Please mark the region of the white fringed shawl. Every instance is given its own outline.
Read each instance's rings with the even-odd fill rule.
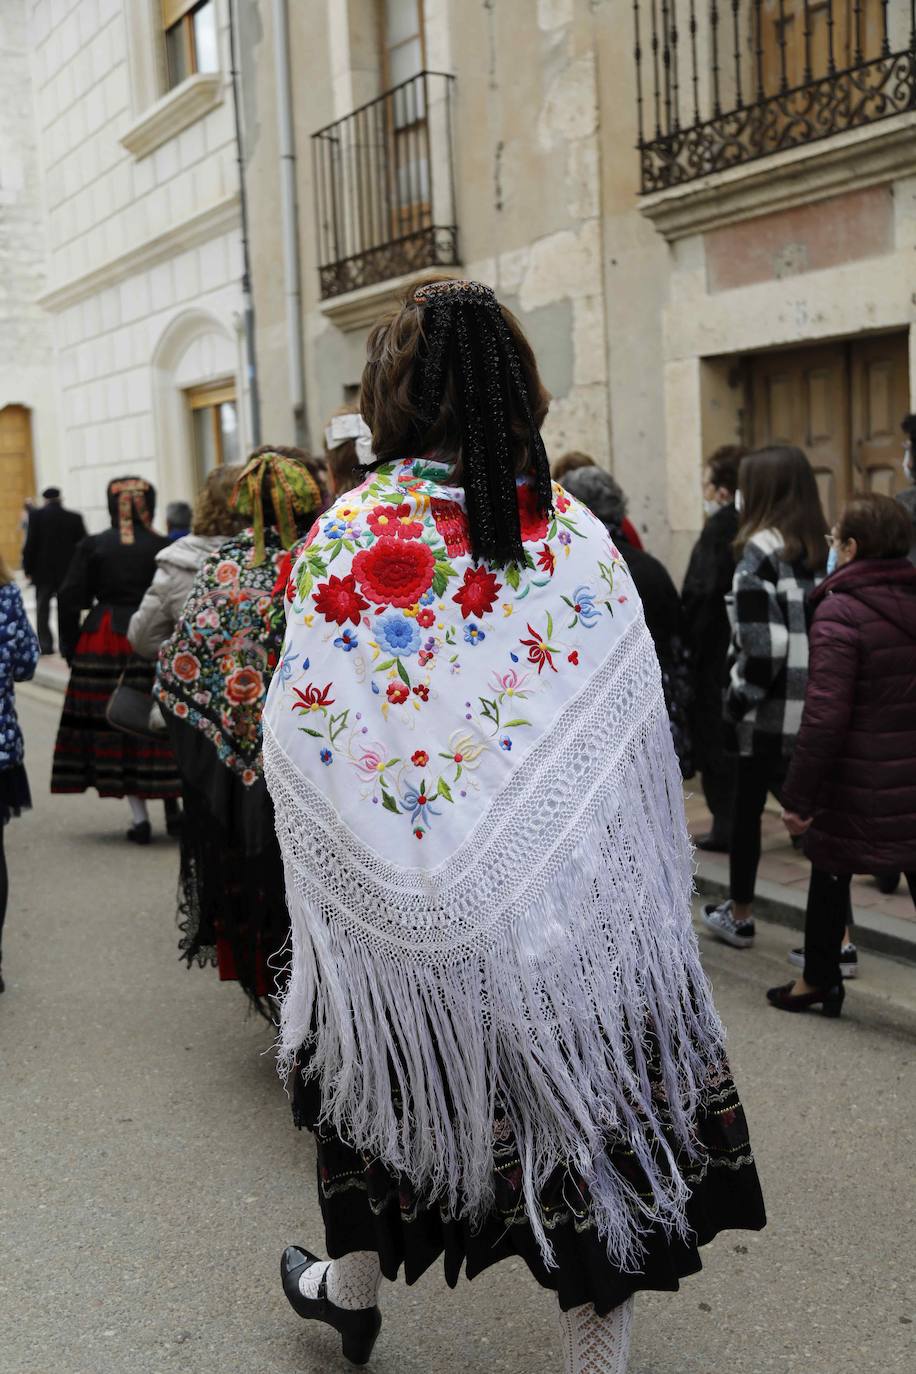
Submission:
[[[309,1045],[308,1071],[319,1079],[324,1116],[340,1134],[458,1214],[479,1222],[492,1202],[493,1125],[497,1107],[508,1115],[519,1151],[528,1218],[548,1264],[553,1255],[536,1199],[555,1166],[569,1165],[587,1178],[611,1259],[625,1267],[639,1260],[641,1231],[652,1221],[684,1233],[687,1190],[667,1139],[694,1153],[693,1119],[710,1067],[720,1061],[723,1035],[699,961],[690,921],[691,857],[657,661],[632,581],[602,525],[556,487],[557,511],[546,522],[519,488],[529,566],[521,571],[476,569],[467,552],[462,491],[444,485],[446,469],[419,462],[390,465],[324,515],[292,578],[286,646],[265,710],[264,756],[285,861],[293,943],[291,977],[282,1012],[281,1067],[288,1072],[299,1046]],[[608,1164],[603,1144],[611,1135],[629,1142],[654,1191],[648,1203]],[[651,1092],[647,1027],[655,1032],[665,1103]]]

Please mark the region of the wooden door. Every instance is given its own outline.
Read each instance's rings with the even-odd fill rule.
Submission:
[[[790,444],[804,449],[816,474],[826,517],[832,522],[852,488],[847,345],[841,344],[753,356],[750,361],[751,439],[755,447],[774,444]]]
[[[883,36],[882,0],[861,0],[857,6],[852,0],[788,0],[763,0],[760,9],[760,41],[763,88],[766,96],[773,96],[783,89],[791,89],[829,75],[832,56],[834,70],[839,71],[880,56]]]
[[[15,570],[20,567],[24,532],[22,526],[24,501],[35,493],[31,435],[31,412],[24,406],[12,405],[0,410],[0,551],[8,567]]]
[[[851,351],[852,454],[856,489],[893,495],[906,485],[902,467],[902,436],[899,423],[909,411],[908,336],[904,333],[860,339],[852,344]]]

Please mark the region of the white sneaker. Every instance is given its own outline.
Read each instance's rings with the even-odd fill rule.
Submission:
[[[736,948],[747,948],[753,945],[755,933],[755,927],[752,919],[736,922],[734,918],[734,905],[732,900],[728,899],[717,906],[712,904],[704,906],[702,916],[703,923],[716,937]]]
[[[858,966],[857,947],[852,943],[847,943],[841,948],[840,963],[841,976],[845,979],[855,978],[858,974]],[[803,969],[805,961],[803,948],[795,948],[788,954],[788,960],[793,966]]]

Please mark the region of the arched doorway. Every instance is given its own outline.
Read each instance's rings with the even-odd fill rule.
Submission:
[[[24,532],[22,526],[24,502],[35,495],[31,424],[31,411],[23,405],[8,405],[0,411],[0,551],[8,567],[15,569],[20,568]]]

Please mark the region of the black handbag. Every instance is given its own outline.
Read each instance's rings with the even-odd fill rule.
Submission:
[[[108,702],[106,709],[106,720],[112,728],[131,735],[160,740],[167,738],[168,732],[157,703],[151,692],[141,690],[126,684],[123,676]]]

